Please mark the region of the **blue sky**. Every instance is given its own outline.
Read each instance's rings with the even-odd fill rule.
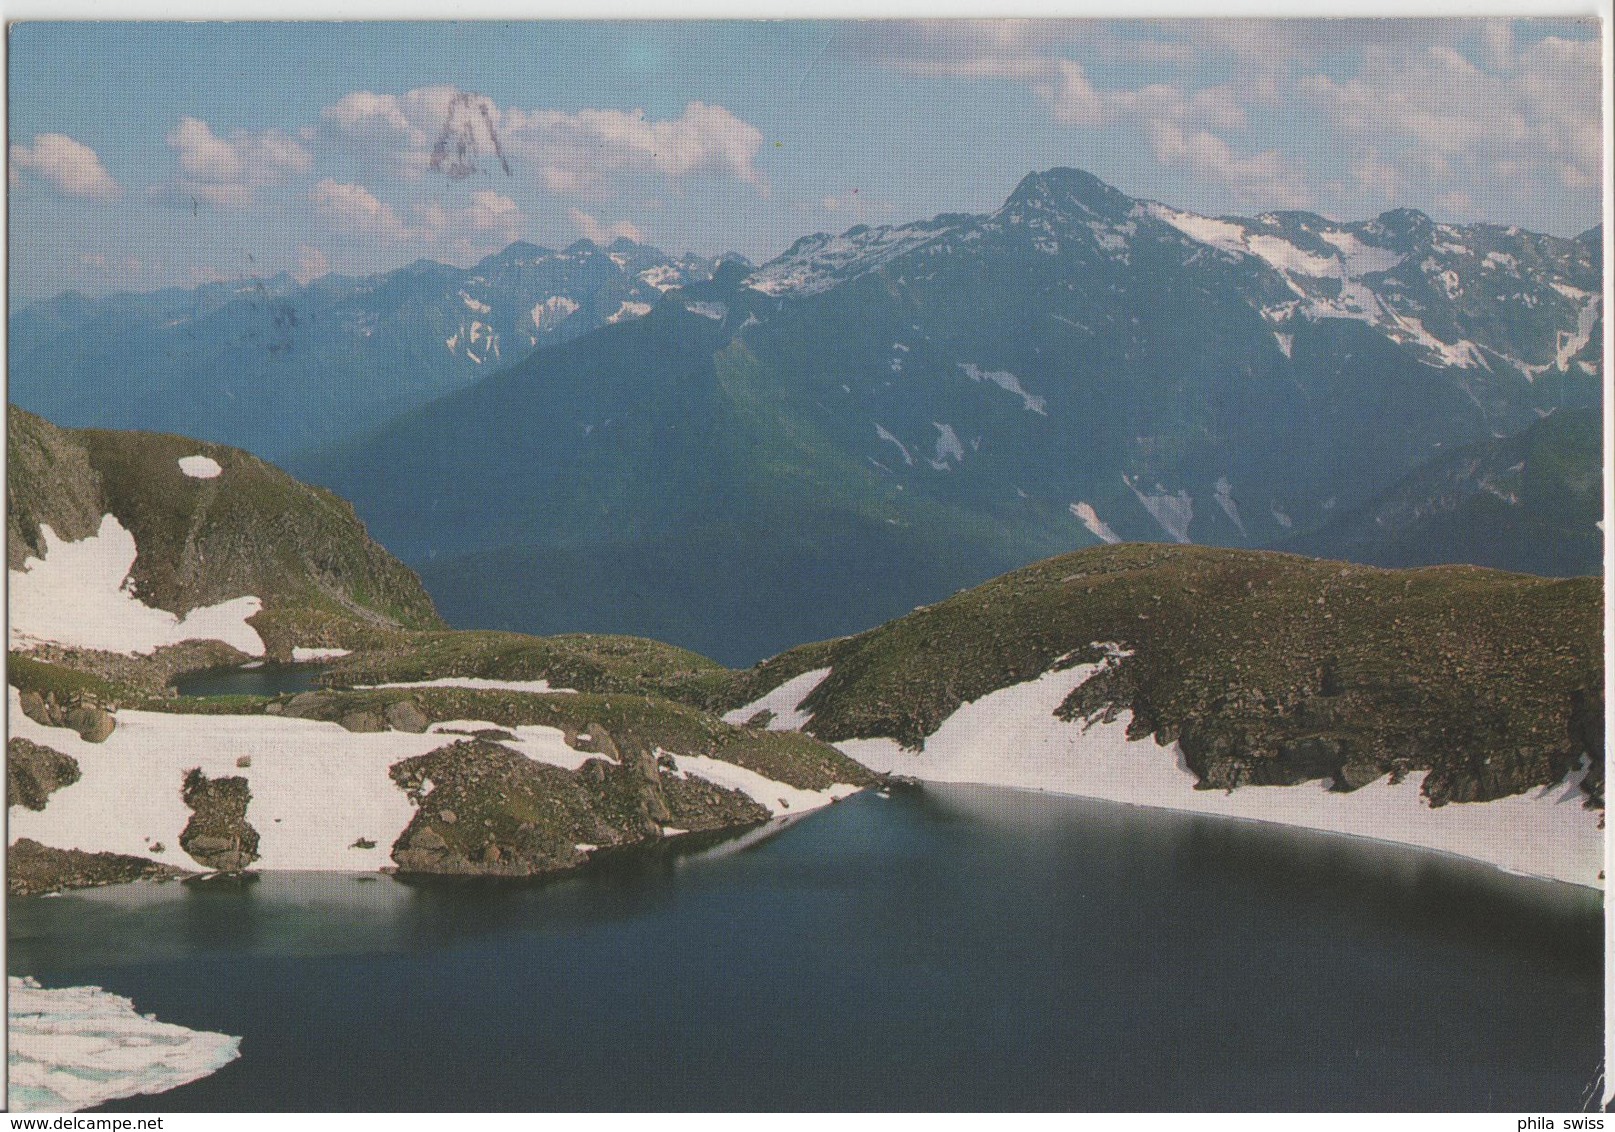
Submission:
[[[1126,192],[1213,214],[1304,208],[1347,219],[1409,205],[1451,222],[1492,221],[1572,236],[1598,221],[1601,195],[1596,25],[1569,21],[943,21],[644,22],[251,24],[22,23],[10,32],[9,197],[13,296],[26,299],[72,287],[97,294],[289,271],[300,276],[385,270],[424,257],[466,264],[519,238],[552,247],[627,234],[674,252],[738,251],[760,262],[806,233],[996,207],[1026,172],[1064,164],[1088,169]],[[458,141],[468,145],[462,176],[448,175]]]

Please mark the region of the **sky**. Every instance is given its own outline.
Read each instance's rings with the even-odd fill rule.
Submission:
[[[1573,236],[1598,222],[1602,192],[1597,23],[1571,20],[1087,20],[206,23],[18,23],[9,35],[7,200],[13,301],[75,289],[97,294],[290,272],[300,278],[385,271],[424,257],[465,266],[519,238],[550,248],[626,236],[675,253],[739,253],[762,263],[805,234],[997,208],[1027,173],[1056,166],[1085,168],[1126,193],[1213,215],[1304,209],[1347,220],[1412,206],[1450,223],[1490,222]]]

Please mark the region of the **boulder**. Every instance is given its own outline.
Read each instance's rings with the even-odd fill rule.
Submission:
[[[97,743],[105,741],[115,730],[116,722],[112,713],[94,704],[84,702],[69,708],[64,717],[65,725],[74,730],[86,741]]]
[[[283,708],[282,715],[294,718],[303,718],[309,715],[318,708],[322,701],[322,697],[316,692],[302,692],[293,697]]]
[[[424,733],[432,722],[420,709],[414,701],[405,700],[389,704],[383,713],[386,724],[394,730],[410,733]]]
[[[374,733],[388,730],[387,721],[380,712],[367,710],[356,710],[348,713],[339,720],[339,725],[348,731],[358,733]]]

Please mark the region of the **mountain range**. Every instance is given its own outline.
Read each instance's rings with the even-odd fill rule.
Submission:
[[[1439,477],[1453,453],[1514,438],[1538,422],[1601,405],[1601,232],[1566,239],[1497,225],[1447,225],[1408,208],[1349,223],[1297,211],[1215,219],[1129,196],[1079,170],[1056,169],[1026,177],[997,211],[806,236],[772,262],[675,260],[631,244],[567,249],[613,280],[586,311],[576,292],[522,290],[519,301],[472,289],[451,269],[421,264],[373,281],[321,280],[298,294],[345,288],[354,309],[388,294],[392,321],[364,328],[317,316],[327,347],[308,336],[280,354],[240,338],[229,348],[263,368],[296,354],[321,410],[256,377],[257,414],[218,394],[220,353],[166,367],[161,396],[69,366],[47,376],[48,341],[86,336],[65,298],[46,305],[56,322],[34,307],[19,312],[13,397],[29,407],[57,397],[111,425],[122,412],[212,438],[224,429],[274,427],[291,471],[348,497],[379,542],[416,567],[451,624],[541,632],[600,630],[655,636],[739,664],[806,640],[857,631],[1037,558],[1101,542],[1147,540],[1249,547],[1367,547],[1348,517],[1380,514],[1411,477]],[[1480,535],[1428,551],[1423,534],[1440,509],[1413,507],[1383,559],[1463,551],[1484,561],[1489,541]],[[1596,568],[1596,553],[1532,555],[1528,540],[1506,565],[1554,574]],[[552,303],[581,305],[551,336],[511,327]],[[1582,510],[1561,513],[1590,546],[1600,509],[1584,489]],[[389,356],[385,371],[352,369],[358,338]],[[536,258],[520,244],[472,270],[480,279],[504,278],[490,264]],[[1542,493],[1501,490],[1486,497],[1525,514]],[[226,321],[253,313],[239,298],[213,312]],[[1594,452],[1572,444],[1581,483]],[[287,304],[301,334],[307,297]],[[456,353],[475,337],[479,363]]]
[[[328,275],[301,285],[288,274],[92,299],[74,291],[20,308],[10,316],[11,401],[62,425],[179,432],[252,450],[268,458],[347,437],[440,395],[460,389],[543,344],[560,342],[649,310],[665,289],[708,277],[715,262],[695,256],[669,257],[655,249],[622,238],[603,248],[586,239],[558,251],[519,241],[465,269],[426,260],[383,274],[363,277]]]

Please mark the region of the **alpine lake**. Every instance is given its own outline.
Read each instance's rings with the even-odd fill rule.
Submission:
[[[735,836],[674,838],[653,849],[599,855],[583,870],[547,882],[403,881],[381,874],[268,874],[236,880],[132,885],[9,901],[9,971],[51,986],[101,985],[167,1022],[242,1036],[240,1059],[170,1093],[111,1102],[105,1110],[1577,1110],[1590,1103],[1602,1048],[1602,894],[1435,854],[1349,838],[1038,793],[970,786],[928,786],[859,795],[825,810]]]

